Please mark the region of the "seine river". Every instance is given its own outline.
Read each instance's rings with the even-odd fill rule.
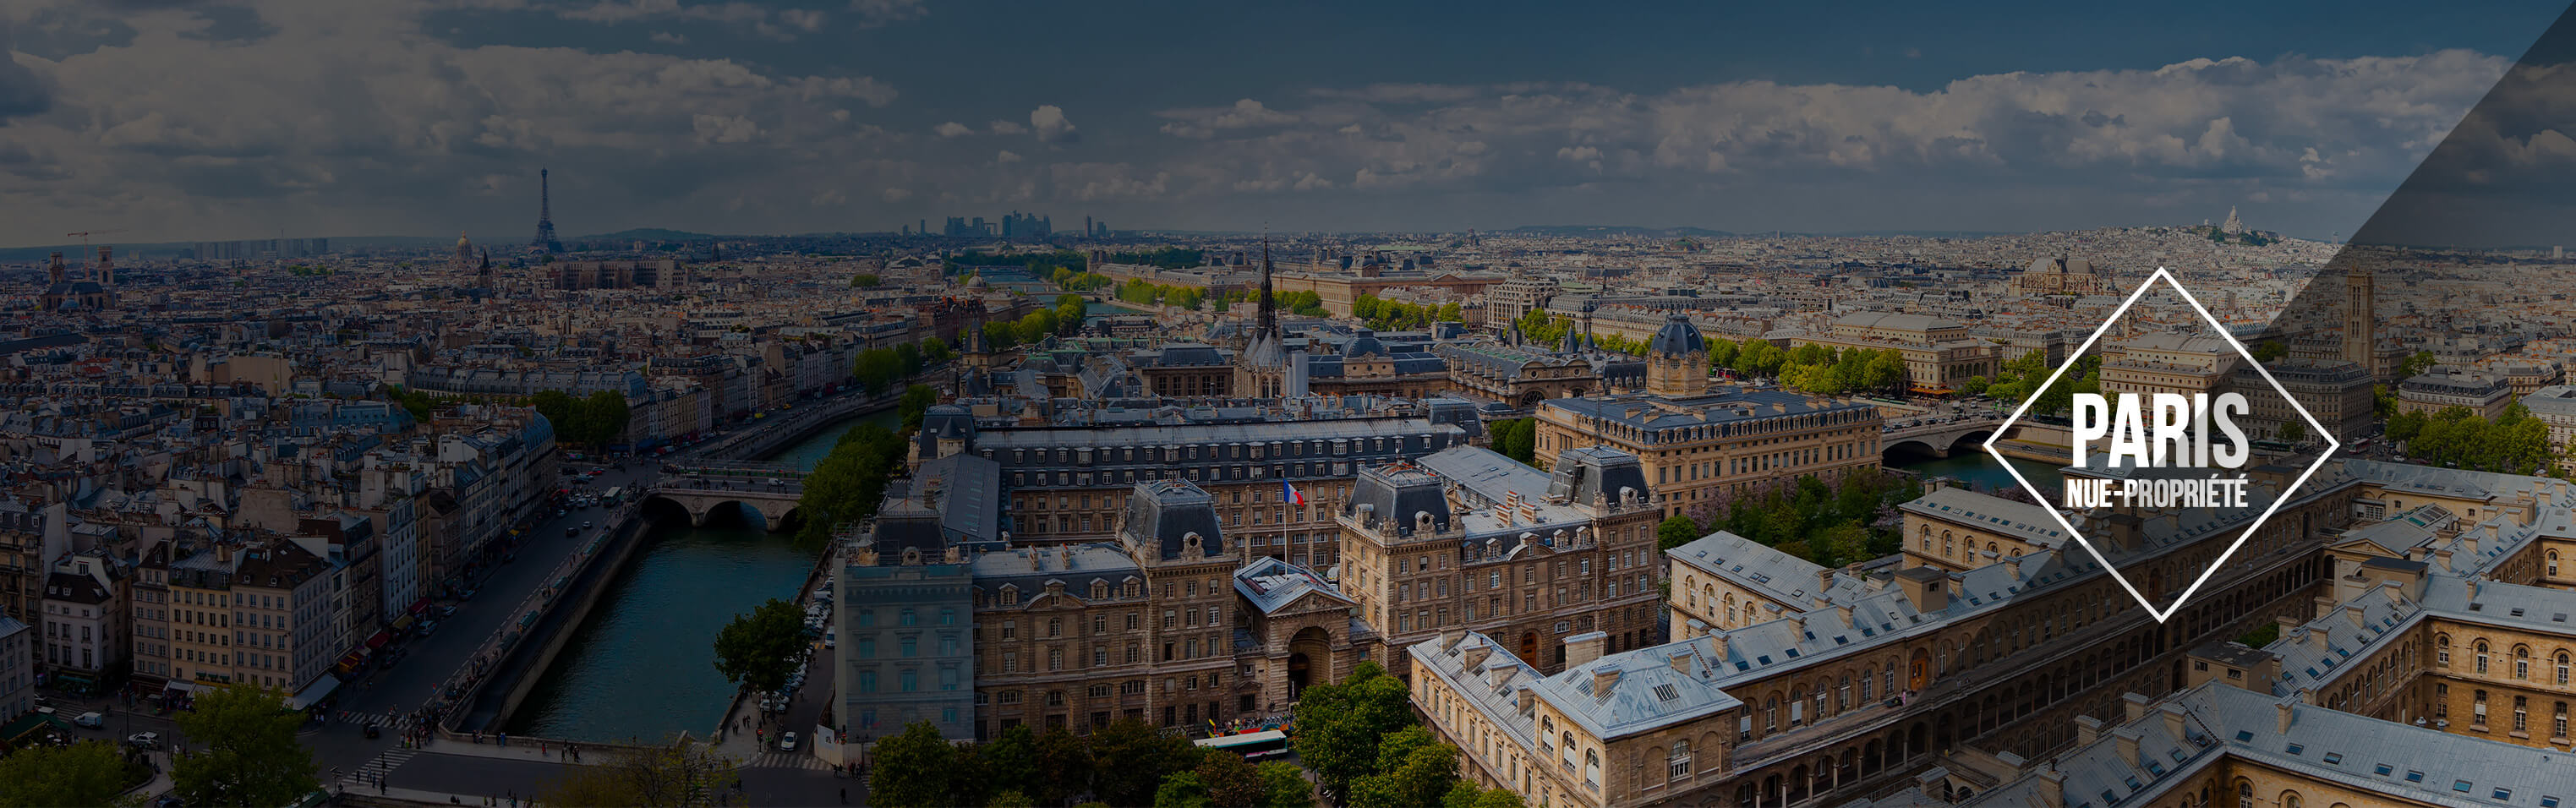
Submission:
[[[735,615],[773,597],[791,596],[815,563],[812,555],[793,548],[785,536],[766,532],[752,519],[711,517],[709,526],[697,529],[682,522],[657,528],[625,570],[610,581],[608,592],[508,724],[509,731],[530,736],[595,741],[656,740],[684,730],[703,737],[720,721],[736,689],[713,667],[711,645],[719,629]],[[867,421],[896,428],[898,413],[887,411],[842,422],[766,459],[811,468],[848,428]]]

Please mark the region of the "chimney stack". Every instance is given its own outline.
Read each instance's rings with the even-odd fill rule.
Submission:
[[[1568,668],[1587,664],[1599,658],[1607,639],[1607,634],[1600,631],[1592,631],[1569,637],[1564,641]]]

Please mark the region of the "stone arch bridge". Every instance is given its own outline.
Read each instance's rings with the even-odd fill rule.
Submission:
[[[1997,431],[2003,422],[2000,418],[1976,418],[1957,420],[1945,423],[1923,423],[1884,432],[1880,442],[1882,454],[1895,454],[1900,448],[1944,458],[1961,449],[1972,450]]]
[[[727,505],[741,505],[759,514],[768,532],[784,531],[802,496],[804,471],[791,466],[763,464],[726,464],[718,466],[684,468],[666,473],[647,488],[643,500],[665,500],[685,510],[693,526],[703,526],[710,514]]]

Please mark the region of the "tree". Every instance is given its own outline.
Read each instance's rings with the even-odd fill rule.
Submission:
[[[1033,796],[1047,805],[1058,806],[1089,789],[1094,765],[1091,751],[1086,740],[1059,726],[1049,728],[1036,738],[1034,752],[1037,770],[1043,774],[1034,785]]]
[[[2287,420],[2280,429],[2278,433],[2281,440],[2295,444],[2303,441],[2306,436],[2305,427],[2299,420]]]
[[[997,794],[986,804],[986,808],[1036,808],[1037,803],[1020,791],[1014,790],[1006,790]]]
[[[111,742],[92,740],[61,747],[34,745],[0,759],[0,807],[136,805],[140,800],[123,799],[120,795],[133,782],[131,765]]]
[[[990,742],[981,745],[977,750],[981,764],[981,774],[988,782],[988,787],[996,792],[1011,791],[1026,793],[1034,791],[1041,779],[1037,756],[1037,735],[1025,724],[1007,727]]]
[[[881,285],[883,279],[877,274],[858,274],[853,276],[849,285],[854,288],[874,288]]]
[[[215,805],[292,804],[320,786],[310,749],[297,742],[295,734],[305,718],[301,712],[286,708],[282,691],[236,684],[199,693],[195,710],[177,713],[176,721],[183,734],[197,746],[175,755],[171,774],[175,793],[186,803]]]
[[[1207,786],[1195,772],[1183,771],[1168,775],[1159,784],[1154,794],[1151,804],[1153,808],[1210,808],[1213,804],[1209,798]]]
[[[2438,358],[2428,350],[2416,353],[2401,361],[2396,370],[2396,379],[2406,379],[2422,373],[2434,365],[2438,363]]]
[[[1163,780],[1173,773],[1194,768],[1199,764],[1199,750],[1185,739],[1152,727],[1137,719],[1123,718],[1092,734],[1094,789],[1100,799],[1113,805],[1128,806],[1153,804]]]
[[[533,799],[548,805],[599,806],[603,808],[624,808],[646,806],[639,791],[616,766],[561,766],[558,774],[543,784]]]
[[[1273,761],[1260,764],[1256,769],[1264,785],[1264,796],[1260,808],[1310,808],[1315,804],[1314,785],[1306,779],[1303,771],[1297,764],[1284,761]]]
[[[1259,770],[1235,753],[1217,751],[1205,753],[1195,773],[1205,788],[1208,801],[1219,808],[1260,808],[1266,799],[1268,788]]]
[[[927,409],[938,403],[940,392],[937,388],[922,384],[914,384],[907,387],[897,406],[906,433],[917,432],[920,428]]]
[[[806,476],[796,511],[803,520],[796,539],[800,546],[819,550],[828,543],[834,529],[872,517],[892,476],[899,470],[909,446],[904,439],[876,424],[862,424],[845,432],[828,455]]]
[[[1304,690],[1295,709],[1295,722],[1300,732],[1291,743],[1298,756],[1316,774],[1325,792],[1338,800],[1350,800],[1354,783],[1375,773],[1380,738],[1415,723],[1406,686],[1372,660],[1357,664],[1351,676],[1339,683],[1315,685]]]
[[[1702,537],[1701,526],[1689,516],[1677,513],[1660,523],[1657,528],[1658,546],[1660,550],[1669,550]]]
[[[627,428],[632,413],[624,394],[610,390],[598,390],[582,401],[579,413],[584,429],[580,442],[599,448],[615,442]]]
[[[794,669],[796,653],[809,642],[803,631],[803,611],[791,601],[773,598],[750,612],[738,615],[722,629],[714,641],[715,667],[730,681],[764,693],[782,689]]]
[[[869,800],[870,804],[887,808],[933,808],[952,805],[949,776],[956,758],[956,747],[941,736],[935,727],[925,720],[906,725],[904,731],[877,743]]]
[[[1459,750],[1454,746],[1441,742],[1426,728],[1416,725],[1384,736],[1378,749],[1377,773],[1362,779],[1354,788],[1351,804],[1360,808],[1409,808],[1441,805],[1458,780],[1457,774]]]

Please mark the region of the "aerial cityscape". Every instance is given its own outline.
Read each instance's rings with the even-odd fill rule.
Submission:
[[[2010,65],[1903,36],[1916,11],[1847,24],[1864,53],[1810,60],[1799,32],[1676,77],[1687,39],[1638,30],[1633,58],[1584,44],[1464,80],[1453,42],[1288,79],[1241,64],[1186,69],[1100,44],[1077,66],[974,50],[1037,29],[1075,41],[1123,23],[1063,9],[971,9],[934,2],[310,4],[273,0],[99,8],[48,0],[0,12],[0,427],[0,805],[1536,806],[2557,806],[2576,795],[2576,626],[2576,287],[2576,148],[2576,27],[2529,3],[2387,35],[2366,18],[2148,47],[2041,44]],[[1283,41],[1370,17],[1334,6],[1291,20],[1217,14]],[[1811,12],[1674,10],[1677,20],[1828,30]],[[2026,33],[2006,10],[1973,10],[1958,47],[1990,51]],[[1552,20],[1500,8],[1474,28],[1499,38]],[[2232,498],[2112,499],[2201,479]],[[145,92],[128,70],[197,62]],[[1449,22],[1376,9],[1399,34]],[[1589,43],[1614,22],[1577,21],[1560,35]]]

